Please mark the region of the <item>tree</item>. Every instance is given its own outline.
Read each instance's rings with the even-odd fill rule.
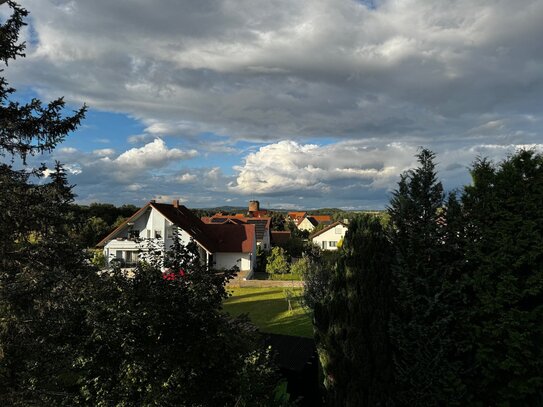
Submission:
[[[221,311],[222,301],[227,295],[224,284],[232,272],[217,273],[204,268],[189,247],[174,246],[174,251],[166,260],[173,269],[173,275],[162,275],[160,263],[140,263],[131,277],[118,268],[103,272],[92,266],[71,234],[74,220],[73,192],[62,166],[58,162],[46,182],[41,182],[46,168],[16,170],[3,162],[0,166],[0,320],[0,406],[52,405],[56,406],[97,405],[149,406],[154,405],[234,405],[269,406],[273,397],[275,370],[269,365],[269,355],[260,351],[254,327],[244,318],[233,319]],[[65,104],[60,98],[44,107],[38,99],[24,106],[6,99],[13,91],[2,77],[0,81],[0,153],[24,160],[29,155],[51,151],[84,118],[85,106],[70,117],[63,118],[60,113]],[[9,1],[13,14],[0,28],[0,59],[5,62],[23,54],[24,44],[17,44],[18,33],[28,12]]]
[[[274,211],[272,212],[271,213],[271,226],[272,230],[277,231],[284,231],[285,229],[285,217],[283,213]]]
[[[435,155],[424,148],[418,155],[419,167],[402,175],[397,189],[394,193],[388,210],[390,217],[390,230],[395,256],[395,260],[392,271],[393,285],[395,289],[391,330],[392,342],[395,349],[394,355],[398,402],[403,405],[433,406],[445,403],[452,405],[460,403],[463,392],[459,379],[460,365],[454,340],[456,291],[450,287],[456,287],[457,273],[449,259],[456,257],[462,258],[462,253],[456,252],[454,245],[448,244],[448,237],[455,235],[448,232],[449,226],[456,224],[452,218],[454,211],[448,212],[442,185],[437,179],[434,161]]]
[[[44,106],[40,100],[34,98],[30,103],[22,104],[12,101],[8,101],[8,97],[16,91],[9,86],[3,76],[0,80],[0,154],[7,153],[18,156],[24,161],[28,155],[52,151],[59,142],[63,141],[66,135],[77,128],[85,114],[86,107],[81,107],[73,116],[62,118],[62,112],[66,104],[62,98],[57,99]],[[29,13],[12,1],[8,1],[8,5],[12,8],[13,13],[7,21],[0,26],[0,59],[8,66],[8,61],[24,55],[25,43],[17,43],[20,29],[25,25],[24,19]]]
[[[314,305],[315,336],[324,373],[330,406],[383,406],[392,405],[394,389],[392,357],[388,327],[391,307],[391,266],[392,250],[385,231],[377,219],[366,215],[354,219],[345,237],[343,252],[331,277],[324,300],[317,300]]]
[[[283,274],[289,272],[289,265],[286,258],[284,249],[280,247],[274,247],[269,255],[267,259],[266,272],[271,275],[276,274]]]
[[[60,382],[66,383],[70,368],[70,362],[66,349],[72,344],[79,329],[80,313],[75,305],[78,296],[64,295],[66,288],[76,285],[83,286],[96,276],[84,273],[88,269],[82,252],[70,241],[68,222],[73,195],[62,167],[57,163],[47,182],[40,185],[33,182],[42,177],[46,167],[17,169],[3,162],[0,166],[0,232],[2,236],[0,246],[0,405],[55,404],[53,395]],[[61,117],[65,102],[60,98],[44,106],[39,100],[33,99],[28,105],[8,100],[15,91],[2,76],[0,80],[0,156],[8,155],[13,163],[15,159],[21,159],[24,164],[28,156],[51,151],[67,134],[78,126],[85,113],[85,106],[69,117]],[[25,43],[18,43],[19,33],[28,12],[10,0],[7,5],[12,8],[12,15],[0,25],[0,60],[7,66],[9,61],[23,55]]]
[[[261,349],[256,330],[246,317],[231,318],[221,311],[222,301],[229,296],[224,285],[235,273],[231,270],[213,271],[200,262],[195,243],[183,246],[174,232],[174,244],[163,259],[146,256],[146,261],[138,264],[129,279],[118,266],[104,276],[104,282],[100,286],[101,291],[91,295],[94,301],[88,304],[85,323],[89,330],[77,359],[78,380],[82,385],[77,401],[86,405],[166,405],[185,406],[208,405],[233,405],[237,402],[263,407],[271,399],[277,378],[268,356]],[[161,273],[162,263],[170,270],[165,274]]]
[[[465,188],[462,198],[466,219],[466,256],[469,267],[467,290],[470,294],[469,308],[463,318],[466,322],[464,329],[473,348],[467,375],[468,388],[474,402],[483,405],[541,405],[543,401],[543,318],[543,183],[543,155],[523,149],[496,166],[484,158],[476,161],[471,171],[472,185]]]

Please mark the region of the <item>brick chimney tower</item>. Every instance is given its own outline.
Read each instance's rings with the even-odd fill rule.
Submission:
[[[251,212],[256,212],[260,210],[259,203],[259,201],[255,200],[251,200],[250,202],[249,200],[249,204],[248,211]]]

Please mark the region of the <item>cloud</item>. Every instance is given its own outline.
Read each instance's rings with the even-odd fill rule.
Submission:
[[[166,164],[174,160],[184,160],[192,158],[198,155],[196,150],[183,151],[175,148],[171,149],[168,149],[164,141],[157,138],[152,142],[147,144],[140,148],[133,148],[119,155],[114,161],[115,165],[122,167],[131,167],[135,169],[149,168],[150,167],[157,168]]]
[[[115,150],[110,148],[105,148],[107,149],[99,149],[93,150],[93,154],[97,155],[98,156],[103,156],[107,157],[112,156],[115,152]]]
[[[416,144],[396,143],[384,143],[377,140],[341,142],[327,145],[303,144],[290,140],[263,146],[257,151],[248,155],[242,164],[235,167],[237,173],[236,180],[229,185],[231,190],[243,195],[272,197],[276,198],[276,206],[291,208],[303,206],[308,202],[313,202],[314,207],[323,206],[323,200],[345,207],[360,208],[368,201],[381,208],[388,200],[391,191],[395,189],[402,173],[417,166],[416,155],[420,149]],[[437,152],[436,160],[439,177],[449,191],[469,183],[469,168],[478,157],[486,157],[497,163],[510,154],[520,149],[533,149],[543,152],[543,144],[477,145],[458,147],[452,144],[441,147]],[[278,200],[282,197],[288,197],[293,203]]]
[[[287,140],[261,147],[257,152],[248,155],[242,165],[235,168],[238,172],[236,182],[229,186],[234,190],[243,194],[298,195],[302,191],[306,193],[329,194],[333,190],[348,190],[354,186],[370,189],[382,189],[391,186],[401,172],[413,165],[416,148],[398,143],[382,145],[364,142],[346,142],[322,146],[314,144],[303,144]]]
[[[532,142],[541,136],[540,124],[521,118],[532,115],[540,123],[543,100],[543,44],[536,39],[543,37],[543,1],[527,0],[521,5],[506,1],[387,1],[371,2],[320,0],[307,7],[306,3],[281,0],[265,2],[249,0],[187,1],[160,0],[151,3],[71,0],[29,0],[24,3],[32,13],[32,27],[36,41],[30,43],[26,58],[15,61],[6,73],[18,84],[31,86],[46,95],[64,94],[70,101],[87,102],[93,107],[127,113],[143,122],[149,135],[189,137],[209,131],[236,139],[272,142],[287,138],[298,140],[323,136],[350,139],[384,138],[388,140],[473,138],[473,129],[481,128],[478,137],[492,139],[501,128],[485,128],[485,123],[506,123],[516,142]]]

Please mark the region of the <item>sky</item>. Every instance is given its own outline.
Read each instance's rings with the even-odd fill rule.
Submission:
[[[49,156],[36,158],[36,162],[60,160],[66,167],[79,203],[104,202],[141,205],[153,198],[165,202],[178,199],[189,207],[244,206],[254,198],[267,208],[305,208],[384,209],[403,171],[413,168],[421,146],[436,152],[439,176],[447,190],[455,190],[470,182],[469,167],[478,156],[498,162],[520,148],[543,149],[543,23],[543,0],[504,1],[424,0],[196,0],[18,0],[31,13],[23,37],[27,42],[26,56],[11,63],[3,72],[21,102],[36,96],[46,101],[64,95],[68,113],[85,103],[90,107],[85,121]],[[0,6],[0,18],[6,19],[7,4]]]

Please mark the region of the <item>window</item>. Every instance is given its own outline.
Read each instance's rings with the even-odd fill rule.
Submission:
[[[151,236],[151,230],[147,229],[146,232],[146,236],[148,240]]]
[[[133,265],[137,263],[138,259],[138,252],[136,251],[126,251],[125,254],[125,264],[128,265]]]
[[[335,247],[337,246],[337,242],[335,241],[329,241],[329,247]]]
[[[154,236],[156,236],[154,237],[158,239],[162,238],[162,234],[160,230],[155,230]]]
[[[322,249],[326,249],[326,241],[323,241],[322,244]]]

